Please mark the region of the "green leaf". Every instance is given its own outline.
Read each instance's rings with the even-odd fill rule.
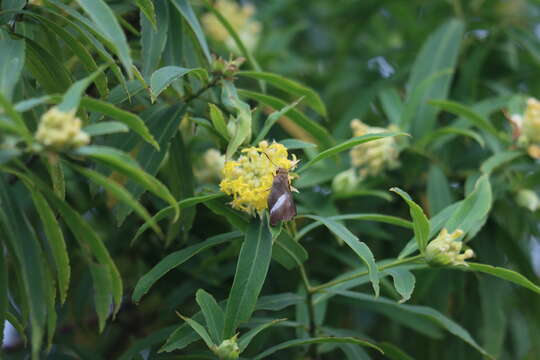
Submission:
[[[230,136],[229,135],[225,119],[222,111],[215,105],[209,102],[208,107],[209,105],[210,118],[214,127],[217,131],[224,139],[228,140]]]
[[[328,130],[295,109],[291,109],[288,113],[287,117],[293,122],[300,127],[316,141],[318,142],[321,147],[325,149],[331,147],[334,143],[334,141]],[[287,102],[272,96],[246,90],[239,89],[237,94],[255,100],[274,109],[281,109],[287,106]]]
[[[388,88],[382,90],[379,94],[379,98],[383,109],[387,117],[391,123],[397,125],[399,128],[401,115],[404,109],[402,100],[400,95],[396,88]]]
[[[72,84],[66,92],[63,97],[62,102],[58,105],[58,109],[63,112],[76,111],[83,96],[87,88],[102,72],[106,68],[103,66],[88,76]]]
[[[204,55],[205,55],[206,61],[210,64],[212,60],[206,39],[196,16],[188,0],[170,0],[171,2],[177,9],[181,14],[193,32]]]
[[[128,205],[148,223],[158,235],[163,236],[163,234],[160,228],[147,211],[124,187],[95,171],[74,165],[65,162],[68,164],[74,169],[95,183],[101,186],[108,191],[118,200]]]
[[[347,214],[328,217],[326,218],[334,221],[349,220],[354,220],[373,221],[385,223],[412,229],[414,225],[410,221],[397,217],[387,215],[377,214],[370,214],[368,213],[364,214],[361,213],[357,214]],[[302,227],[296,234],[295,238],[297,241],[303,237],[309,232],[319,226],[323,225],[323,222],[317,221]]]
[[[151,77],[150,84],[152,97],[152,101],[155,101],[157,98],[172,82],[181,78],[188,74],[192,73],[199,77],[206,77],[206,71],[201,68],[190,69],[176,66],[167,66],[159,69],[154,72]]]
[[[416,89],[426,79],[444,69],[454,68],[457,60],[465,27],[461,20],[451,19],[432,33],[422,47],[415,60],[407,86],[408,90],[407,99],[407,103]],[[442,99],[446,98],[453,77],[449,74],[448,76],[440,77],[422,90],[420,96],[419,103],[413,116],[410,131],[415,138],[423,136],[432,131],[435,125],[437,110],[426,102],[431,98],[435,98]]]
[[[103,0],[76,0],[79,4],[91,18],[95,25],[95,29],[100,32],[102,36],[106,38],[111,44],[115,53],[117,54],[129,78],[132,78],[132,60],[130,54],[130,49],[126,37],[113,12]]]
[[[396,346],[390,343],[386,342],[381,342],[377,345],[383,350],[386,357],[391,360],[414,360],[414,358],[413,358],[407,354],[402,350]]]
[[[56,267],[56,271],[59,291],[60,293],[60,302],[63,304],[66,298],[69,285],[71,270],[66,245],[61,228],[52,210],[43,195],[32,186],[28,186],[31,196],[42,223],[44,231],[48,241]]]
[[[8,270],[6,261],[7,259],[6,253],[4,249],[3,239],[0,237],[0,251],[2,252],[2,256],[0,256],[0,344],[3,344],[4,327],[7,314],[8,306]],[[2,227],[1,222],[0,224],[0,230]]]
[[[540,294],[540,286],[536,285],[524,276],[517,272],[510,269],[503,268],[490,265],[472,262],[467,262],[467,266],[461,266],[451,267],[451,269],[466,271],[471,271],[485,273],[513,283],[519,285],[539,294]]]
[[[427,245],[429,240],[430,230],[430,224],[428,219],[424,213],[421,207],[413,201],[409,195],[404,191],[396,187],[389,189],[402,197],[406,202],[409,206],[410,214],[413,220],[413,228],[415,236],[418,246],[419,250],[423,253]]]
[[[150,132],[143,120],[139,116],[121,109],[107,102],[92,98],[84,97],[81,102],[81,107],[88,110],[104,114],[128,126],[132,130],[141,136],[145,140],[155,148],[159,150],[160,146],[159,145]]]
[[[110,275],[110,288],[115,307],[114,314],[116,314],[120,308],[122,300],[123,289],[122,280],[118,270],[100,237],[94,230],[90,224],[83,217],[64,201],[60,199],[52,193],[48,192],[45,194],[50,202],[56,209],[79,243],[84,253],[89,264],[93,262],[93,259],[97,260],[100,265],[106,266]],[[103,280],[102,276],[99,280]]]
[[[246,232],[245,239],[240,251],[235,275],[233,283],[226,306],[225,317],[224,338],[229,338],[233,336],[239,324],[248,320],[255,308],[256,302],[265,280],[271,259],[272,245],[272,236],[268,227],[268,220],[265,214],[262,220],[254,219],[250,224]]]
[[[470,108],[466,106],[453,101],[445,100],[430,100],[429,103],[430,104],[464,118],[468,120],[477,127],[497,137],[500,137],[498,132],[494,126],[485,118]]]
[[[284,116],[300,102],[304,98],[301,98],[296,101],[286,106],[280,110],[274,112],[268,116],[265,122],[263,128],[259,132],[256,139],[253,142],[253,144],[257,144],[265,138],[272,127],[282,116]]]
[[[40,245],[33,228],[29,221],[17,202],[13,200],[8,192],[9,187],[2,176],[0,178],[0,233],[4,234],[3,240],[5,241],[11,255],[15,257],[19,265],[20,277],[29,312],[31,330],[32,350],[32,356],[36,358],[42,342],[47,312],[45,300],[46,291],[44,278],[43,257]],[[9,210],[5,213],[4,209]]]
[[[132,300],[135,302],[139,302],[142,296],[146,294],[157,280],[158,280],[171,270],[179,266],[200,252],[209,248],[235,239],[241,236],[239,232],[231,232],[211,237],[200,243],[172,253],[164,258],[147,273],[138,280],[132,295]]]
[[[285,140],[281,140],[278,142],[285,146],[288,150],[303,149],[308,149],[317,147],[317,145],[312,143],[299,140],[295,139],[283,139]]]
[[[521,156],[525,156],[525,153],[521,151],[503,151],[493,155],[483,162],[480,168],[481,172],[488,175],[501,166],[508,163]]]
[[[308,254],[304,247],[298,242],[293,239],[288,233],[283,231],[274,241],[274,244],[272,252],[272,258],[277,261],[287,269],[291,270],[299,266],[303,263],[308,259]]]
[[[369,134],[352,138],[337,145],[333,147],[323,151],[319,153],[297,171],[297,173],[301,173],[311,166],[320,161],[327,158],[349,149],[357,145],[372,141],[378,140],[386,137],[401,136],[409,134],[398,132],[388,132],[384,133]]]
[[[111,295],[113,291],[111,274],[107,265],[90,262],[89,266],[92,277],[94,293],[94,300],[96,312],[98,316],[99,328],[99,332],[102,333],[109,315],[113,299]]]
[[[317,92],[312,89],[297,82],[274,73],[253,71],[240,71],[237,75],[265,81],[278,88],[292,95],[305,98],[305,103],[314,109],[318,113],[323,116],[327,116],[327,111],[323,102],[317,93]]]
[[[280,294],[269,295],[263,296],[258,299],[257,304],[255,310],[262,310],[277,311],[282,310],[288,307],[305,301],[305,296],[301,296],[297,294],[293,293],[284,293]]]
[[[196,300],[204,316],[205,322],[212,339],[216,344],[221,344],[223,339],[222,335],[224,326],[224,312],[220,306],[213,297],[213,296],[202,289],[198,289],[196,293]]]
[[[262,324],[250,330],[241,336],[238,342],[238,345],[241,353],[247,348],[249,344],[253,339],[256,336],[261,332],[270,327],[286,320],[287,319],[277,319]]]
[[[196,321],[178,314],[199,336],[203,339],[209,349],[211,349],[215,347],[217,345],[213,343],[213,342],[205,328],[200,324]]]
[[[22,117],[14,108],[8,100],[0,92],[0,109],[2,109],[4,114],[8,116],[12,121],[14,123],[9,123],[7,124],[12,131],[18,134],[22,137],[29,143],[33,142],[33,137],[26,125]],[[0,124],[0,128],[2,128],[3,120]]]
[[[213,194],[197,196],[181,200],[177,203],[180,209],[188,208],[204,202],[223,197],[226,195],[222,193],[216,193],[218,194]],[[152,217],[153,221],[157,222],[165,218],[174,216],[175,209],[171,206],[169,206],[162,209]],[[149,222],[145,222],[138,230],[131,242],[132,247],[134,243],[150,226]]]
[[[333,343],[345,343],[354,344],[374,349],[378,351],[382,354],[384,354],[383,350],[376,345],[370,342],[356,338],[352,337],[315,337],[317,338],[312,338],[296,339],[287,341],[272,347],[259,354],[252,359],[255,360],[263,359],[272,354],[278,351],[292,347],[306,345],[310,344]]]
[[[28,341],[26,336],[25,329],[25,328],[19,319],[13,315],[13,314],[8,311],[6,313],[6,321],[7,321],[14,327],[18,334],[21,338],[22,342],[26,345]]]
[[[25,42],[22,40],[15,40],[6,37],[0,39],[0,47],[2,51],[0,54],[0,93],[5,97],[7,101],[11,101],[14,88],[20,77],[25,61]]]
[[[144,15],[148,21],[152,24],[154,31],[157,31],[157,24],[155,11],[154,6],[152,0],[135,0],[136,3],[140,10]]]
[[[252,132],[252,117],[250,105],[239,99],[236,87],[232,80],[222,80],[222,93],[221,97],[222,101],[229,109],[235,113],[236,117],[229,120],[233,122],[234,130],[229,141],[226,151],[226,159],[230,160],[238,148],[244,143],[248,143],[251,138]]]
[[[414,275],[409,270],[405,269],[394,268],[385,270],[388,273],[393,277],[395,289],[403,298],[398,302],[402,303],[409,300],[414,289],[416,280]]]
[[[313,219],[322,223],[336,236],[344,241],[360,258],[367,268],[369,273],[368,275],[374,290],[375,296],[379,296],[379,274],[375,259],[371,251],[367,245],[362,242],[343,225],[333,220],[319,216],[309,215],[305,215],[304,217]]]
[[[168,189],[158,180],[142,170],[138,164],[127,154],[113,148],[102,146],[85,146],[77,149],[74,153],[78,155],[87,156],[99,162],[107,165],[135,181],[149,191],[168,202],[175,210],[174,222],[178,219],[180,211],[178,204]]]
[[[486,352],[483,348],[479,346],[471,336],[468,331],[438,311],[429,307],[424,306],[400,304],[385,298],[375,298],[369,295],[348,291],[333,291],[335,294],[340,295],[365,302],[378,304],[397,311],[407,312],[429,320],[443,329],[458,337],[470,345],[484,355],[492,359],[492,356]]]
[[[427,195],[429,207],[429,212],[431,216],[438,213],[449,205],[454,202],[449,182],[443,171],[437,165],[431,165],[428,175],[427,191]]]
[[[122,123],[117,121],[102,121],[104,122],[94,123],[84,127],[82,130],[90,136],[95,136],[106,135],[116,133],[127,132],[129,131],[129,127]]]
[[[488,175],[482,175],[478,180],[475,185],[474,191],[472,191],[452,214],[446,223],[445,226],[450,233],[458,229],[462,230],[466,233],[472,230],[480,223],[480,224],[490,211],[492,204],[492,191]]]
[[[436,130],[427,134],[415,144],[420,148],[424,148],[436,140],[446,135],[453,134],[469,137],[475,140],[481,147],[485,147],[485,142],[483,138],[477,133],[471,130],[462,128],[448,126]]]

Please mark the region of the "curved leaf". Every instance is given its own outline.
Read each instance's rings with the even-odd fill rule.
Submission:
[[[430,230],[430,224],[428,219],[424,213],[421,207],[413,201],[409,195],[404,191],[396,187],[389,189],[396,193],[404,199],[408,205],[410,210],[410,214],[413,220],[413,228],[415,236],[418,246],[419,250],[423,253],[427,245],[429,240]]]

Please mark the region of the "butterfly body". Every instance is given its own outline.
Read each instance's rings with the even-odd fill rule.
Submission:
[[[270,226],[276,226],[281,221],[291,221],[297,214],[295,205],[290,186],[288,171],[279,167],[273,180],[273,182],[268,199],[268,207],[270,211]]]

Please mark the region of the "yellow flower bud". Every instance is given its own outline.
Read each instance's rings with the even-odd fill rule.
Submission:
[[[359,175],[361,180],[369,176],[375,176],[387,169],[392,169],[399,166],[399,150],[395,138],[388,137],[355,146],[350,152],[351,162],[352,166],[359,169]],[[367,125],[358,119],[351,120],[351,126],[354,136],[359,136],[396,130],[395,126],[391,126],[387,128],[373,127]]]
[[[342,172],[335,176],[332,182],[332,188],[334,192],[339,193],[347,193],[353,191],[357,186],[360,181],[360,179],[356,172],[355,168],[351,168]]]
[[[53,107],[42,115],[35,137],[37,141],[46,146],[58,150],[64,150],[70,148],[84,146],[90,142],[90,138],[81,128],[82,123],[80,119],[75,116],[75,111],[66,112],[60,111],[57,107]]]
[[[233,196],[232,207],[240,210],[252,215],[267,208],[267,201],[272,185],[274,176],[277,168],[282,168],[288,171],[292,169],[296,166],[297,161],[293,153],[292,159],[288,159],[288,155],[287,148],[281,144],[277,143],[268,144],[266,141],[261,141],[258,147],[250,147],[242,150],[242,155],[236,160],[226,161],[222,172],[223,178],[220,184],[220,189],[225,193]]]
[[[195,168],[194,175],[200,182],[209,182],[221,178],[222,172],[225,162],[225,155],[221,154],[217,149],[208,149],[202,157],[202,161],[201,165]]]
[[[529,98],[527,102],[527,106],[523,118],[523,122],[521,134],[528,142],[539,143],[540,141],[540,103],[537,99]]]
[[[522,189],[520,190],[519,190],[516,197],[516,201],[519,205],[527,208],[531,211],[533,212],[540,208],[540,199],[537,194],[533,191],[528,189]]]
[[[225,340],[218,346],[213,348],[212,350],[219,359],[226,360],[231,360],[238,359],[240,352],[239,347],[237,343],[237,334],[231,338]]]
[[[451,233],[448,233],[447,229],[443,228],[437,237],[427,245],[424,256],[427,263],[433,266],[461,265],[468,266],[465,260],[473,257],[474,253],[472,249],[467,249],[462,253],[463,242],[457,239],[463,236],[463,230],[458,229]]]

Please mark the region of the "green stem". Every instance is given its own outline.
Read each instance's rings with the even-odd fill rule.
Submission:
[[[344,278],[334,280],[311,288],[311,293],[314,293],[332,286],[340,284],[369,274],[367,270]],[[382,271],[391,268],[404,264],[414,262],[423,259],[423,255],[417,255],[412,257],[401,259],[395,261],[378,267],[378,271]]]
[[[310,337],[316,337],[317,333],[315,318],[315,308],[313,302],[313,294],[305,268],[301,263],[299,267],[300,272],[303,283],[306,290],[306,304],[308,311],[308,322],[309,326],[308,331]],[[318,359],[317,347],[313,344],[311,344],[308,349],[308,353],[311,359]]]

